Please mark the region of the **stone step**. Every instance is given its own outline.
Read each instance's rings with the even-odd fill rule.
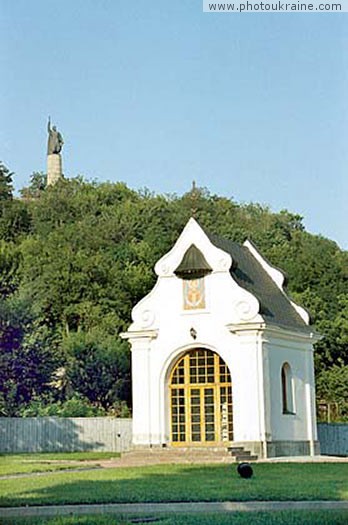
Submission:
[[[236,460],[236,461],[241,462],[255,461],[259,458],[257,456],[249,454],[246,454],[242,455],[238,455],[234,456]]]
[[[192,455],[229,455],[228,449],[224,448],[180,448],[173,448],[168,447],[164,448],[138,448],[123,453],[125,454],[140,455],[144,454],[153,455],[174,455],[176,454],[183,455],[187,454]]]
[[[163,448],[155,448],[135,449],[121,454],[120,462],[130,465],[141,464],[187,463],[233,463],[237,460],[230,454],[229,454],[226,448],[174,448],[167,447]]]
[[[236,461],[240,462],[245,461],[254,461],[258,459],[258,457],[247,450],[244,447],[240,446],[232,447],[234,446],[228,448],[229,452],[232,456],[236,458]]]
[[[242,446],[231,447],[227,448],[223,447],[169,447],[135,448],[127,452],[123,453],[120,459],[120,464],[129,465],[140,465],[178,463],[230,463],[254,461],[259,459],[249,451],[245,450]]]
[[[251,453],[250,451],[243,448],[243,449],[238,450],[234,450],[230,451],[231,455],[235,455],[233,456],[240,455],[251,455]]]

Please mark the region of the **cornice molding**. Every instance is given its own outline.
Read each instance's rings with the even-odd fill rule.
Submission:
[[[303,332],[286,328],[280,326],[263,323],[245,323],[241,324],[229,324],[225,326],[232,334],[243,335],[254,334],[255,332],[264,336],[269,336],[273,338],[302,341],[313,344],[322,339],[322,336],[313,330],[313,332]]]
[[[158,334],[158,330],[140,330],[136,331],[132,331],[124,332],[120,333],[120,337],[125,340],[130,340],[135,339],[133,340],[145,339],[152,340],[157,338]]]

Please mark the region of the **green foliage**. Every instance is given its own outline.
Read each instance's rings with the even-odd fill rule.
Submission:
[[[23,234],[27,234],[30,230],[30,217],[25,203],[13,198],[13,191],[12,180],[13,174],[0,161],[0,240],[13,241]]]
[[[3,203],[4,201],[11,200],[13,197],[13,191],[12,178],[14,174],[0,161],[0,203]]]
[[[42,395],[51,389],[49,385],[52,373],[57,366],[59,361],[56,342],[54,336],[46,326],[40,324],[33,316],[29,306],[22,301],[15,298],[0,302],[0,366],[1,372],[0,395],[0,416],[15,416],[20,408],[30,402],[33,397]]]
[[[101,406],[97,406],[85,398],[78,394],[74,394],[71,398],[60,400],[56,400],[49,396],[43,396],[32,399],[30,403],[20,408],[18,412],[19,417],[88,417],[115,417],[126,418],[131,417],[131,413],[125,401],[121,401],[117,400],[114,404],[105,409]]]
[[[28,205],[23,201],[15,199],[12,201],[6,201],[0,205],[0,239],[16,242],[20,241],[22,237],[28,235],[31,230],[31,217],[28,209]]]
[[[310,310],[314,326],[324,337],[317,345],[315,359],[318,381],[324,371],[335,376],[334,366],[348,366],[348,253],[343,251],[332,241],[306,232],[301,217],[286,210],[275,213],[258,204],[238,204],[231,199],[211,194],[205,188],[198,188],[181,196],[153,194],[147,190],[133,191],[122,183],[85,182],[81,177],[61,181],[45,189],[45,174],[37,173],[32,174],[29,188],[23,189],[23,200],[12,198],[12,175],[1,163],[0,173],[0,311],[5,312],[14,301],[30,304],[30,319],[27,324],[13,306],[0,336],[2,341],[11,339],[12,350],[3,352],[9,362],[24,359],[23,369],[29,371],[40,355],[48,364],[42,376],[42,389],[31,386],[22,396],[19,381],[12,375],[13,386],[0,394],[5,413],[19,413],[35,398],[45,403],[45,396],[50,395],[52,403],[62,403],[76,397],[85,399],[99,410],[116,411],[130,398],[130,362],[128,346],[119,339],[119,333],[127,329],[130,322],[132,307],[153,288],[156,279],[153,268],[157,260],[172,247],[193,211],[200,224],[212,233],[240,242],[250,237],[271,263],[285,271],[289,281],[289,292],[297,302]],[[334,385],[330,391],[330,399],[336,402]],[[329,396],[328,390],[322,390],[320,396]],[[25,373],[20,368],[19,379]]]
[[[322,370],[318,375],[316,385],[318,397],[330,403],[337,403],[338,407],[338,417],[336,419],[343,421],[348,421],[348,366],[341,362],[327,369]]]
[[[14,293],[18,286],[20,278],[19,279],[20,252],[17,246],[12,243],[8,243],[0,240],[0,300],[5,299]]]
[[[32,199],[39,198],[46,187],[47,183],[47,175],[42,172],[34,172],[30,178],[30,182],[29,186],[24,188],[19,191],[23,199]]]
[[[47,416],[66,417],[90,417],[105,416],[106,414],[104,410],[89,403],[87,399],[83,399],[82,397],[76,395],[65,401],[54,401],[52,402],[38,398],[33,400],[23,409],[19,413],[20,417],[43,417]]]
[[[101,407],[106,410],[115,405],[120,398],[130,400],[130,374],[129,351],[126,343],[112,336],[105,337],[98,329],[87,333],[81,332],[69,334],[62,343],[70,360],[68,375],[73,390],[86,398],[97,407]]]

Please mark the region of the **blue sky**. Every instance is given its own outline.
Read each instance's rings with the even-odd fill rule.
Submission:
[[[157,193],[183,193],[190,188],[193,179],[214,193],[234,198],[238,202],[257,202],[268,205],[275,211],[286,208],[302,215],[307,229],[337,241],[342,248],[348,248],[348,14],[203,14],[200,0],[0,0],[0,61],[2,76],[0,91],[0,159],[14,172],[16,189],[26,185],[32,172],[46,170],[47,116],[51,116],[64,138],[63,163],[66,177],[82,174],[91,179],[121,181],[136,189],[146,187]]]

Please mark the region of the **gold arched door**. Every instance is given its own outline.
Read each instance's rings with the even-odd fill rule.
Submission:
[[[224,361],[215,353],[209,350],[199,348],[190,351],[180,358],[173,370],[170,378],[171,434],[171,444],[179,446],[227,444],[233,440],[233,421],[232,388],[230,373]]]

